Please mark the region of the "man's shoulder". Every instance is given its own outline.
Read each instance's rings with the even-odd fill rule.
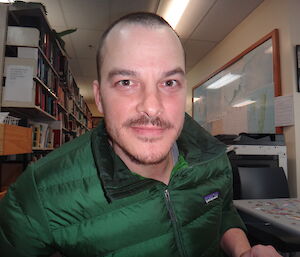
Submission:
[[[190,116],[186,114],[185,121],[182,132],[177,142],[179,147],[179,150],[187,155],[186,158],[190,158],[205,161],[216,158],[221,155],[223,155],[226,151],[226,146],[209,133],[194,120]]]
[[[70,181],[89,176],[93,170],[94,166],[94,161],[91,149],[91,132],[88,132],[83,135],[71,141],[64,144],[59,148],[50,153],[35,163],[31,164],[30,167],[33,173],[38,189],[69,182]]]
[[[50,228],[52,230],[70,225],[78,221],[79,217],[74,218],[74,209],[78,213],[82,213],[87,209],[92,210],[95,196],[99,202],[104,198],[103,193],[94,162],[91,146],[91,133],[89,132],[63,145],[38,161],[28,166],[27,168],[14,184],[10,188],[7,194],[1,203],[1,207],[21,205],[17,208],[7,208],[6,212],[10,215],[29,216],[37,221],[33,226],[37,230]],[[64,215],[60,214],[65,211]]]

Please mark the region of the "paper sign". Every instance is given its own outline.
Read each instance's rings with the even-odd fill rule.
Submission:
[[[33,69],[31,66],[15,65],[8,65],[6,71],[6,79],[5,86],[3,89],[3,98],[5,101],[28,102],[32,102],[33,94]]]
[[[279,127],[282,126],[289,126],[294,125],[294,110],[293,97],[292,95],[288,95],[286,96],[281,96],[275,97],[274,108],[275,106],[275,126]]]

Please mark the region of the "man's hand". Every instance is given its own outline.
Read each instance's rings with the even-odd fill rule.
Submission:
[[[260,245],[256,245],[254,246],[242,254],[240,257],[282,257],[278,253],[274,248],[275,247],[269,246]]]
[[[247,238],[244,232],[240,229],[236,228],[232,228],[232,229],[227,230],[222,237],[221,242],[221,246],[226,253],[230,256],[237,257],[279,257],[282,255],[279,255],[277,251],[271,246],[258,245],[251,247]]]

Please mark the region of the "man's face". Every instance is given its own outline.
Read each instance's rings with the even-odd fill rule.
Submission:
[[[184,74],[185,69],[184,54],[179,40],[173,31],[166,26],[149,27],[133,24],[118,24],[107,36],[103,50],[100,87],[94,81],[94,92],[99,111],[104,113],[107,130],[111,138],[112,145],[116,153],[121,157],[128,158],[138,164],[154,164],[159,163],[167,157],[171,147],[179,135],[183,125],[186,94],[186,82]]]

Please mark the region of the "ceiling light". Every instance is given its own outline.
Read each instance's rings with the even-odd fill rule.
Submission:
[[[193,97],[193,102],[201,101],[203,97],[199,96],[201,97]]]
[[[272,54],[273,53],[273,49],[272,46],[268,47],[264,52],[266,54]]]
[[[214,82],[208,86],[207,85],[207,89],[218,89],[238,79],[242,76],[241,75],[229,73],[223,76],[219,79]]]
[[[168,8],[167,8],[165,12],[162,16],[172,27],[174,29],[175,29],[186,8],[189,2],[189,0],[169,0]]]
[[[245,100],[241,102],[233,105],[232,107],[241,107],[255,103],[257,101],[249,100]]]

